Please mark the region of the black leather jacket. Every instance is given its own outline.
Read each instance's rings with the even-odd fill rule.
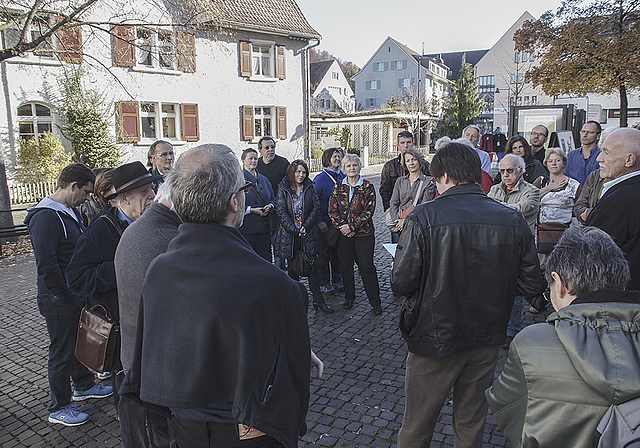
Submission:
[[[534,297],[542,292],[542,279],[533,236],[521,212],[487,197],[478,184],[462,184],[451,188],[434,200],[420,205],[406,218],[397,249],[391,277],[392,290],[398,294],[407,296],[403,304],[400,319],[401,330],[411,352],[422,356],[445,357],[464,351],[503,344],[506,336],[506,329],[515,295]]]

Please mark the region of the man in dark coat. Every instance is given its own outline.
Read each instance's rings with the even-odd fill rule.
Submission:
[[[478,183],[482,176],[479,157],[474,150],[460,143],[450,143],[435,154],[430,169],[441,195],[434,200],[420,205],[406,218],[397,248],[391,279],[393,292],[405,296],[400,317],[401,333],[408,343],[406,383],[406,409],[398,440],[398,448],[429,446],[443,404],[453,387],[454,445],[480,448],[488,404],[483,393],[491,384],[500,346],[505,341],[507,326],[515,294],[533,298],[542,292],[542,280],[533,236],[521,212],[486,196]]]
[[[622,128],[613,132],[605,139],[600,153],[597,159],[600,165],[600,176],[607,180],[604,185],[600,199],[587,217],[586,225],[598,227],[608,233],[622,250],[629,264],[631,278],[627,286],[628,290],[640,290],[640,134],[640,130],[629,128]]]
[[[172,168],[175,157],[172,144],[163,140],[156,140],[150,147],[148,151],[148,161],[149,173],[160,177],[153,182],[153,188],[154,192],[157,192],[160,185],[164,182],[164,178]]]
[[[28,210],[25,222],[28,226],[35,257],[37,270],[37,302],[40,313],[45,319],[50,340],[48,363],[48,376],[51,399],[48,422],[62,424],[66,426],[76,426],[87,422],[91,418],[88,414],[81,411],[71,404],[72,392],[69,379],[73,380],[74,388],[73,395],[77,400],[91,397],[106,397],[113,393],[112,388],[94,384],[94,375],[77,360],[74,353],[78,321],[84,300],[69,288],[64,275],[78,240],[85,229],[80,213],[76,208],[84,202],[93,191],[95,176],[87,166],[78,163],[65,167],[60,174],[56,191]]]
[[[306,317],[307,296],[303,285],[290,279],[285,273],[256,254],[237,229],[241,225],[244,214],[244,181],[241,168],[231,149],[222,145],[202,145],[184,153],[167,178],[175,210],[184,222],[165,253],[153,260],[146,274],[143,286],[133,362],[122,386],[122,393],[134,396],[147,403],[172,412],[176,421],[178,446],[245,446],[247,439],[254,439],[255,446],[276,446],[297,447],[298,436],[304,433],[309,394],[310,343]]]
[[[171,209],[171,203],[167,184],[161,184],[155,200],[144,214],[126,229],[117,247],[114,261],[115,265],[120,315],[121,345],[121,359],[123,370],[116,375],[116,382],[119,387],[132,363],[141,290],[147,269],[152,260],[160,254],[165,252],[169,243],[177,234],[181,220]],[[155,447],[169,447],[172,439],[167,418],[154,412],[149,411],[133,400],[120,400],[119,409],[121,440],[125,448],[150,446]]]

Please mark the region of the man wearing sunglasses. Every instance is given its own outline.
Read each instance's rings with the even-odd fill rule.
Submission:
[[[525,170],[525,162],[522,157],[511,154],[506,154],[500,163],[500,172],[502,179],[500,183],[493,186],[489,192],[488,196],[513,207],[521,211],[533,235],[535,235],[535,231],[540,203],[540,190],[523,179],[523,174]],[[507,345],[521,329],[523,296],[516,296],[507,330]]]

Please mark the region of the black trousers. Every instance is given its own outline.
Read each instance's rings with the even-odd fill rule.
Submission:
[[[354,301],[355,295],[354,261],[357,261],[359,270],[369,302],[373,306],[380,304],[379,286],[376,269],[373,259],[375,242],[375,238],[373,234],[364,236],[347,237],[341,234],[338,241],[337,252],[345,289],[345,301]]]
[[[265,435],[257,438],[246,440],[240,440],[237,431],[237,425],[230,423],[222,423],[204,422],[180,419],[175,416],[177,431],[177,448],[281,448],[284,446],[275,439]]]
[[[175,446],[175,431],[172,427],[172,423],[164,416],[148,410],[136,402],[123,396],[119,401],[118,406],[118,412],[120,421],[121,435],[121,440],[124,448],[167,448]],[[121,371],[114,378],[119,390],[125,376],[125,372]]]

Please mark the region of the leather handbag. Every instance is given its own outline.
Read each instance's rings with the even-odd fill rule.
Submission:
[[[85,305],[81,312],[77,332],[75,352],[76,358],[85,366],[98,373],[111,372],[120,368],[120,332],[119,323],[113,320],[107,310],[101,305],[96,305],[92,307]]]
[[[300,277],[308,277],[315,261],[313,257],[308,253],[303,238],[295,238],[300,243],[296,243],[296,247],[294,249],[294,256],[289,262],[289,272]]]
[[[569,226],[569,224],[553,222],[544,222],[538,224],[537,231],[537,249],[538,253],[546,254],[550,254],[564,232]]]

